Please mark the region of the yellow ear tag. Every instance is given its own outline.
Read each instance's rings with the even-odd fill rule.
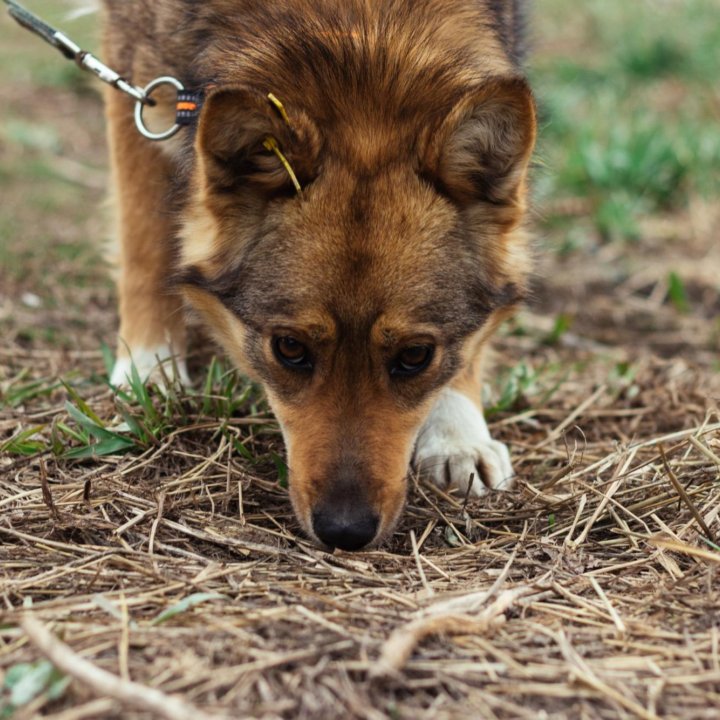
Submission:
[[[282,103],[273,93],[269,93],[267,97],[274,106],[278,111],[284,121],[291,130],[292,128],[289,117]]]
[[[289,162],[280,149],[274,137],[268,136],[263,143],[263,146],[268,150],[273,152],[278,158],[284,167],[290,178],[298,194],[302,196],[302,188]]]

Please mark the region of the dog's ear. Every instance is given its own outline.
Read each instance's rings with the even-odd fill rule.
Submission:
[[[499,206],[513,206],[517,203],[534,144],[536,132],[535,105],[528,85],[521,77],[489,80],[458,103],[430,141],[425,172],[440,191],[462,206],[469,206],[481,202]]]
[[[318,173],[321,144],[320,135],[311,119],[299,108],[285,108],[259,93],[242,88],[216,90],[207,98],[201,114],[197,139],[198,156],[207,181],[215,191],[230,192],[247,187],[267,196],[296,193],[293,175],[302,187],[313,181]]]

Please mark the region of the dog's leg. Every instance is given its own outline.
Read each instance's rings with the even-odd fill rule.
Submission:
[[[133,362],[143,379],[161,380],[165,376],[187,382],[184,360],[185,332],[182,300],[168,289],[167,281],[172,271],[175,226],[169,202],[169,182],[172,176],[172,162],[158,147],[138,134],[132,118],[132,106],[125,97],[112,92],[107,99],[110,151],[113,168],[120,266],[118,282],[120,325],[116,363],[111,378],[113,385],[127,384]]]
[[[462,496],[468,492],[473,496],[481,496],[491,489],[505,490],[511,488],[513,481],[513,471],[507,446],[491,437],[484,416],[481,402],[482,380],[482,356],[478,355],[476,361],[450,385],[441,392],[419,433],[415,448],[413,464],[420,473],[442,488],[457,488]]]

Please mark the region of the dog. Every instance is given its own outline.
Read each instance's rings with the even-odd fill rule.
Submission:
[[[184,308],[189,303],[240,370],[261,382],[282,431],[287,451],[291,502],[304,532],[324,547],[355,550],[378,544],[391,533],[404,507],[409,470],[416,469],[438,485],[475,496],[511,486],[513,473],[507,448],[489,435],[481,404],[483,358],[489,338],[525,297],[531,261],[524,224],[528,170],[536,134],[535,103],[522,69],[521,8],[516,0],[209,0],[104,0],[104,50],[107,63],[141,86],[160,76],[172,75],[204,96],[197,121],[167,143],[152,143],[135,131],[131,99],[110,90],[106,102],[120,244],[118,356],[111,383],[125,382],[133,362],[145,377],[171,356],[181,380],[186,380]],[[161,100],[153,111],[162,122],[173,123],[174,105]]]

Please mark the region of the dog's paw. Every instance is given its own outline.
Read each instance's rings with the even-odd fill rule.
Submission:
[[[190,385],[185,360],[174,355],[169,345],[162,345],[152,349],[143,349],[133,350],[130,356],[122,356],[117,359],[110,378],[110,383],[116,387],[126,387],[130,385],[133,377],[133,364],[142,382],[155,383],[162,387],[177,381],[186,386]]]
[[[514,475],[507,447],[502,443],[492,439],[482,413],[473,402],[460,392],[446,388],[438,399],[418,436],[414,453],[413,465],[417,471],[443,489],[457,488],[462,496],[469,492],[471,496],[482,496],[490,489],[505,490],[511,488]]]

